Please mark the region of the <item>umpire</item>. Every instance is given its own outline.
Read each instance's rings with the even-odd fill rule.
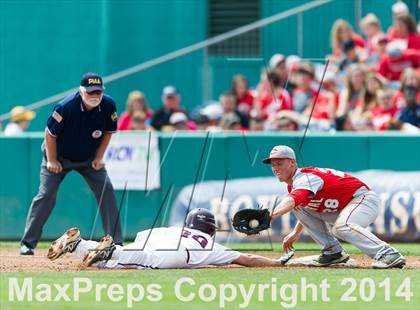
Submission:
[[[122,244],[122,238],[120,224],[118,217],[118,208],[114,190],[104,166],[103,157],[112,135],[117,130],[117,115],[115,102],[112,98],[104,93],[102,78],[94,73],[85,73],[82,78],[79,91],[67,97],[54,107],[52,115],[48,119],[45,134],[45,140],[44,155],[41,163],[39,192],[34,198],[30,207],[26,221],[25,229],[21,242],[20,255],[32,255],[42,233],[43,227],[55,205],[57,192],[60,184],[68,173],[73,170],[82,175],[95,195],[97,201],[101,203],[99,209],[105,233],[113,236],[116,243]]]

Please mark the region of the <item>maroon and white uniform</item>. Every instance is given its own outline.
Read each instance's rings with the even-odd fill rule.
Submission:
[[[300,205],[314,210],[318,212],[335,212],[341,210],[352,200],[354,195],[357,190],[363,187],[370,189],[367,185],[358,179],[346,173],[334,169],[310,167],[307,167],[298,169],[293,178],[293,186],[288,185],[288,190],[293,196],[293,192],[297,190],[307,190],[311,192],[313,197],[304,199]]]
[[[117,245],[110,260],[97,263],[96,267],[118,269],[124,268],[135,269],[161,269],[184,268],[193,268],[204,267],[210,265],[226,265],[231,263],[240,257],[240,253],[236,251],[229,249],[219,244],[209,235],[201,231],[193,229],[178,227],[159,227],[139,232],[138,232],[134,242],[123,247]],[[77,247],[73,254],[77,257],[83,258],[91,249],[95,249],[99,242],[88,240],[82,240]]]
[[[369,256],[376,259],[387,253],[394,252],[393,248],[373,234],[368,227],[376,219],[379,212],[380,199],[365,183],[349,174],[337,170],[325,168],[307,167],[298,170],[294,173],[292,186],[288,185],[289,196],[294,198],[296,207],[293,212],[309,234],[316,242],[322,245],[322,251],[326,254],[334,254],[343,250],[337,238],[344,240],[356,246]]]

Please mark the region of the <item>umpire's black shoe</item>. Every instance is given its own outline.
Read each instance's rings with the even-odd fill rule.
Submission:
[[[348,254],[343,251],[343,252],[332,254],[322,254],[317,258],[316,262],[321,266],[328,266],[333,264],[344,263],[348,261],[350,257]]]
[[[23,244],[22,244],[20,248],[20,255],[34,255],[34,250],[31,248]]]

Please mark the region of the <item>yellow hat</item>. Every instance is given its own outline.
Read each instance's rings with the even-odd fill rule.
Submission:
[[[10,120],[13,122],[25,121],[32,120],[36,115],[35,111],[27,110],[22,106],[15,106],[11,111],[11,116]]]

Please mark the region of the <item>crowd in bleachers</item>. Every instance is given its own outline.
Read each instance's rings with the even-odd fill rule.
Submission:
[[[218,101],[204,104],[187,113],[181,103],[181,96],[175,86],[166,86],[162,93],[162,106],[153,112],[148,108],[146,99],[143,93],[136,91],[130,93],[127,100],[127,110],[121,115],[118,130],[149,129],[163,131],[186,130],[190,131],[201,130],[221,131],[226,130],[261,131],[297,131],[305,128],[310,117],[309,129],[313,131],[329,131],[333,130],[368,131],[401,130],[408,132],[419,132],[420,124],[420,36],[416,24],[407,7],[403,2],[398,1],[392,7],[393,23],[386,32],[382,28],[380,21],[374,14],[368,14],[359,21],[362,34],[357,34],[347,21],[338,18],[331,27],[331,55],[327,55],[328,62],[312,62],[294,55],[275,54],[271,57],[268,68],[262,68],[259,83],[251,88],[245,76],[238,74],[233,77],[229,90],[221,94]]]
[[[374,131],[397,130],[408,132],[420,132],[420,39],[419,28],[404,2],[398,0],[392,7],[393,23],[386,31],[382,28],[380,20],[373,14],[368,14],[360,20],[361,34],[356,33],[348,22],[342,19],[336,20],[331,28],[331,55],[326,56],[325,61],[315,62],[292,55],[285,56],[279,53],[272,55],[267,68],[262,68],[258,84],[251,87],[244,75],[238,74],[232,77],[231,85],[226,85],[228,90],[219,95],[218,101],[208,102],[189,111],[182,107],[181,95],[176,87],[171,85],[164,87],[162,91],[162,106],[152,111],[149,107],[145,94],[136,89],[128,94],[125,112],[119,115],[118,130],[156,130],[165,132],[178,130],[191,131],[203,130],[218,131],[232,130],[249,131],[297,131],[305,129],[308,124],[311,131]],[[26,128],[33,115],[23,117],[15,117],[17,123]]]

